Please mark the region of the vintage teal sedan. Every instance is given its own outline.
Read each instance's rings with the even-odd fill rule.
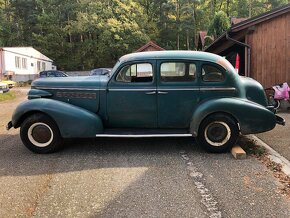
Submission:
[[[200,145],[210,152],[226,152],[235,144],[239,134],[247,134],[264,132],[273,129],[277,123],[282,125],[286,122],[276,115],[273,107],[269,106],[262,86],[255,80],[239,76],[229,62],[220,56],[204,52],[182,51],[163,51],[155,52],[134,53],[121,57],[109,75],[90,77],[75,77],[38,79],[34,81],[28,94],[28,100],[20,104],[15,110],[11,121],[7,124],[7,129],[20,127],[20,136],[25,146],[32,151],[38,153],[49,153],[60,149],[64,139],[71,138],[106,137],[184,137],[193,136]]]

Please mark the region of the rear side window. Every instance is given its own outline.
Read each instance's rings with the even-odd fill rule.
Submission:
[[[125,66],[121,69],[116,78],[116,81],[121,82],[131,83],[140,82],[152,82],[153,80],[153,69],[151,64],[149,63],[139,63],[141,64],[137,64],[129,65]]]
[[[55,73],[50,71],[48,72],[47,73],[47,77],[55,77]]]
[[[167,63],[162,63],[160,67],[161,81],[166,82],[186,82],[195,80],[196,72],[196,65],[193,63],[173,62],[165,62]]]
[[[202,66],[202,80],[206,82],[221,82],[225,80],[224,75],[222,71],[218,68],[212,65],[210,65],[206,64]]]

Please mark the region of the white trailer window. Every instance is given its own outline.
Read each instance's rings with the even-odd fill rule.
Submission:
[[[42,70],[45,70],[46,68],[46,63],[44,62],[42,62]]]
[[[23,69],[27,69],[27,58],[22,58],[22,67]]]
[[[21,60],[19,56],[15,56],[15,66],[18,70],[19,69],[21,68]]]
[[[37,70],[40,71],[41,69],[41,62],[39,61],[37,61]]]

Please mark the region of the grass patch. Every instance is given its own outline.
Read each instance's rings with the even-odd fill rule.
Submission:
[[[11,91],[4,93],[0,93],[0,103],[2,101],[15,99],[16,96],[14,92],[12,91]]]

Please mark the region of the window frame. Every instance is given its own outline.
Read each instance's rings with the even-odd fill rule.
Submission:
[[[21,63],[22,65],[21,61],[21,57],[19,56],[15,56],[15,68],[17,69],[21,69]]]
[[[27,58],[23,58],[22,56],[21,61],[22,70],[23,69],[28,69],[27,62]]]
[[[215,63],[209,62],[202,62],[200,66],[200,81],[203,83],[207,84],[212,83],[223,84],[226,80],[227,79],[226,76],[226,69],[219,65]],[[216,68],[222,73],[223,79],[224,80],[218,81],[209,81],[203,80],[203,74],[202,76],[203,66],[206,65],[211,66]]]
[[[121,84],[126,84],[126,85],[130,84],[134,85],[138,84],[149,85],[153,84],[155,81],[154,64],[152,62],[148,61],[142,61],[138,62],[129,62],[125,63],[119,67],[119,68],[115,74],[113,79],[114,83]],[[152,68],[152,81],[148,82],[125,82],[119,81],[118,82],[117,77],[124,67],[130,66],[131,67],[133,65],[137,65],[139,64],[150,64]]]
[[[197,83],[198,79],[199,69],[199,61],[197,60],[189,60],[183,59],[185,60],[171,59],[173,60],[168,59],[170,60],[160,60],[160,62],[158,64],[158,71],[159,83],[163,85],[170,84],[174,84],[179,83],[184,85],[189,84],[193,84]],[[186,70],[185,74],[185,76],[188,70],[188,77],[189,75],[189,68],[190,64],[194,64],[196,68],[196,70],[195,75],[193,80],[187,81],[164,81],[162,80],[161,71],[161,65],[164,63],[183,63],[186,65],[185,70]]]
[[[46,69],[46,62],[41,62],[41,70],[45,71]]]
[[[37,61],[37,70],[40,71],[41,71],[41,61]]]

